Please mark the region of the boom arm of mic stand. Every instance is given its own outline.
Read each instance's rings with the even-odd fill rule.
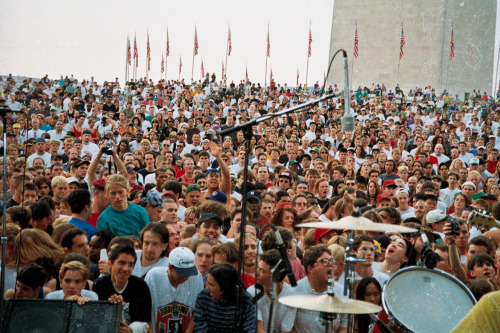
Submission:
[[[226,129],[220,132],[220,134],[222,137],[231,133],[235,132],[248,130],[248,128],[259,123],[269,120],[273,118],[285,115],[316,104],[325,100],[331,99],[333,98],[342,96],[343,92],[340,93],[332,94],[321,97],[290,108],[255,119],[253,119],[243,124],[229,128]]]

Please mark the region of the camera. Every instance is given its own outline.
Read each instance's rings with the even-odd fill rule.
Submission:
[[[103,154],[104,153],[108,155],[112,155],[114,151],[114,146],[112,144],[110,140],[105,140],[106,144],[106,145],[103,150]]]
[[[448,222],[449,222],[451,226],[451,230],[450,235],[456,236],[460,235],[460,227],[458,218],[450,217]]]

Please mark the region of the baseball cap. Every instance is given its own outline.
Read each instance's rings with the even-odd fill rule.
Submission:
[[[300,165],[300,163],[299,162],[295,160],[291,160],[289,163],[290,167],[292,165]]]
[[[262,200],[260,191],[254,190],[253,191],[249,191],[247,194],[247,201],[253,198],[254,199],[258,199],[256,200],[260,201]]]
[[[195,266],[195,256],[193,252],[189,248],[185,247],[177,247],[170,252],[169,257],[169,265],[173,266],[177,274],[183,277],[189,276],[193,276],[199,274]]]
[[[409,193],[406,189],[402,188],[404,189],[398,189],[395,194],[397,196],[398,194],[405,193],[408,195],[409,195]]]
[[[440,222],[444,220],[448,217],[444,212],[439,209],[434,209],[436,210],[432,210],[427,213],[426,218],[427,224],[430,224]]]
[[[469,164],[474,165],[479,165],[479,159],[477,158],[473,158],[471,159]]]
[[[389,179],[389,180],[384,181],[383,184],[383,188],[390,186],[398,187],[396,186],[398,185],[396,185],[394,180]]]
[[[88,134],[91,135],[92,133],[90,130],[86,129],[82,132],[82,135]]]
[[[205,176],[208,177],[209,174],[213,172],[218,173],[220,176],[221,174],[220,170],[213,168],[210,169],[209,168],[206,172]]]
[[[384,199],[391,200],[391,198],[388,194],[384,193],[377,195],[376,201],[377,203]]]
[[[40,137],[41,138],[37,138],[36,141],[36,143],[42,142],[45,143],[46,142],[45,139]]]
[[[204,214],[203,214],[198,221],[197,226],[200,227],[202,223],[211,220],[213,220],[219,223],[220,226],[223,226],[223,222],[221,218],[216,214],[212,212]]]
[[[67,179],[68,183],[68,184],[72,183],[76,183],[75,182],[79,184],[79,182],[77,178],[75,177],[70,177]]]
[[[321,238],[322,237],[331,230],[334,230],[332,229],[328,229],[316,228],[314,232],[314,238],[316,243],[318,243]]]
[[[280,172],[279,178],[285,177],[291,180],[291,174],[288,172],[282,172],[281,174]]]
[[[189,192],[196,191],[201,192],[200,186],[195,184],[193,184],[189,185],[186,189],[186,192],[184,193],[188,194]]]
[[[85,164],[89,165],[90,163],[91,162],[87,161],[79,159],[80,160],[76,160],[73,164],[74,165],[72,166],[77,168],[82,165]]]
[[[127,165],[126,167],[127,173],[133,171],[133,170],[137,171],[139,170],[137,166],[135,166]]]
[[[462,184],[461,189],[463,189],[463,187],[467,185],[472,186],[475,191],[476,189],[476,187],[474,183],[470,181],[466,181],[466,182]]]
[[[104,178],[98,178],[100,179],[96,179],[92,184],[93,185],[95,189],[100,190],[105,190],[106,182]]]
[[[207,197],[207,199],[214,201],[216,201],[225,204],[227,203],[227,196],[221,191],[214,191],[211,196]]]
[[[13,124],[12,128],[20,128],[20,124],[16,123],[14,124]]]

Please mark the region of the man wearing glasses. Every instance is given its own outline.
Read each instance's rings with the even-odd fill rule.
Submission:
[[[304,267],[306,271],[307,276],[299,281],[296,288],[292,289],[295,295],[314,295],[319,296],[327,292],[329,283],[329,279],[333,278],[332,262],[332,258],[326,245],[317,245],[311,247],[305,251],[302,261]],[[295,318],[294,327],[297,332],[319,332],[324,331],[324,326],[317,320],[318,316],[318,312],[314,311],[294,308],[295,314]],[[333,331],[337,332],[341,328],[340,332],[346,332],[347,322],[347,315],[338,315],[333,322]],[[343,285],[335,283],[334,288],[335,297],[346,298],[343,294]]]

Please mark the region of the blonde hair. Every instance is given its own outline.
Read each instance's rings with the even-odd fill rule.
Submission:
[[[106,183],[105,190],[109,192],[109,188],[113,185],[118,185],[124,187],[126,190],[128,187],[128,183],[127,179],[123,176],[119,174],[113,174],[107,178]]]
[[[13,251],[16,258],[15,263],[16,266],[22,263],[23,265],[34,262],[39,259],[48,259],[53,262],[54,262],[63,257],[65,253],[63,249],[57,244],[54,241],[47,233],[38,229],[33,228],[31,229],[23,229],[16,237],[13,245]]]
[[[345,248],[342,246],[338,244],[330,244],[332,245],[328,245],[328,249],[329,249],[331,254],[334,258],[336,262],[340,261],[344,261],[345,252]]]
[[[71,261],[62,265],[59,271],[59,278],[62,279],[67,271],[80,271],[83,277],[83,280],[87,280],[90,274],[89,268],[82,263],[78,261]]]
[[[66,224],[71,218],[72,217],[66,216],[64,217],[60,217],[55,220],[52,225],[53,225],[54,228],[60,225]]]
[[[67,178],[63,176],[57,176],[53,178],[51,182],[51,186],[52,188],[59,184],[60,183],[69,184]]]

